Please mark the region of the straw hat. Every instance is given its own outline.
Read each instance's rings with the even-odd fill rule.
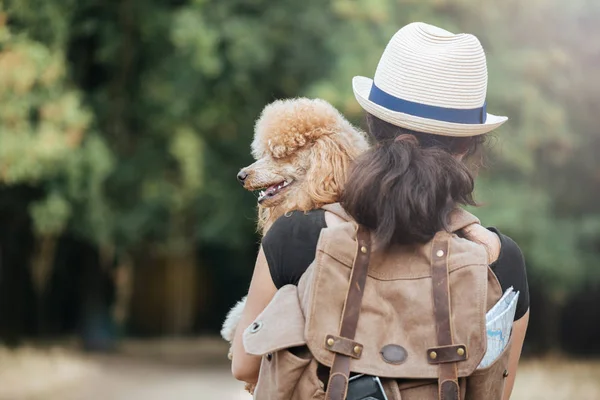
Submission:
[[[485,54],[479,41],[475,36],[468,34],[453,34],[440,28],[423,23],[412,23],[399,30],[388,44],[379,62],[374,79],[358,76],[353,78],[353,87],[356,98],[364,110],[377,117],[395,125],[416,131],[447,136],[472,136],[486,133],[498,127],[506,121],[507,117],[488,114],[486,110],[487,70]]]

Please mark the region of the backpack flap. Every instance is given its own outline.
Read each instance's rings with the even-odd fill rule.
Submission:
[[[297,286],[292,285],[286,285],[279,289],[271,301],[263,311],[248,328],[244,331],[243,338],[244,347],[247,353],[252,355],[261,356],[284,349],[305,345],[306,342],[304,338],[305,320],[299,303]]]
[[[438,378],[439,362],[456,362],[458,377],[470,376],[481,360],[486,349],[485,321],[488,299],[488,277],[487,254],[484,247],[455,235],[445,234],[448,241],[447,263],[450,292],[449,296],[453,347],[440,348],[436,331],[431,270],[433,243],[394,249],[384,253],[375,252],[371,258],[356,334],[353,340],[361,346],[360,357],[351,360],[351,371],[382,377],[424,379]],[[332,366],[334,352],[327,348],[327,337],[338,334],[356,246],[356,236],[347,223],[322,229],[307,293],[302,296],[306,319],[306,341],[311,352],[318,361],[327,366]],[[429,357],[436,350],[436,361]]]

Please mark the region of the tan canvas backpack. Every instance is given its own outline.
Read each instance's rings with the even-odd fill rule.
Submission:
[[[477,369],[486,351],[485,313],[501,298],[501,288],[495,276],[488,266],[488,256],[484,247],[461,237],[458,232],[479,220],[464,210],[457,210],[451,215],[450,232],[439,232],[428,244],[397,247],[383,253],[372,247],[369,232],[355,223],[338,204],[323,207],[347,221],[321,230],[315,259],[302,277],[298,286],[288,285],[281,288],[267,307],[244,332],[244,347],[249,354],[262,356],[261,369],[254,396],[257,400],[305,400],[310,399],[345,400],[350,373],[358,373],[381,377],[388,400],[416,400],[501,399],[507,370],[510,342],[500,357],[486,369]]]

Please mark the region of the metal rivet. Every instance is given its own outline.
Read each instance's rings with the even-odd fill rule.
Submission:
[[[465,350],[463,348],[459,348],[457,349],[457,353],[459,356],[463,356],[465,354]]]
[[[435,360],[437,357],[437,353],[435,351],[431,351],[429,355],[429,357],[433,360]]]
[[[355,354],[359,355],[361,351],[361,347],[359,346],[355,346],[353,350]]]
[[[266,353],[266,357],[267,361],[271,361],[272,359],[272,355],[273,357],[272,353],[268,353],[267,355]]]
[[[509,376],[509,374],[508,370],[504,370],[503,375],[504,379],[505,378]]]
[[[250,327],[250,331],[251,333],[255,333],[259,331],[262,327],[262,322],[260,321],[256,322],[254,322]]]
[[[360,250],[361,250],[362,253],[366,254],[367,252],[367,248],[366,246],[362,246]]]
[[[436,254],[438,257],[442,257],[444,255],[444,251],[442,250],[438,250],[436,253]]]
[[[326,342],[329,347],[333,346],[335,342],[333,338],[328,338]]]

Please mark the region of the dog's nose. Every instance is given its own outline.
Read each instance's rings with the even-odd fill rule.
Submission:
[[[248,177],[248,173],[243,170],[242,170],[237,174],[237,178],[239,182],[243,184],[247,177]]]

